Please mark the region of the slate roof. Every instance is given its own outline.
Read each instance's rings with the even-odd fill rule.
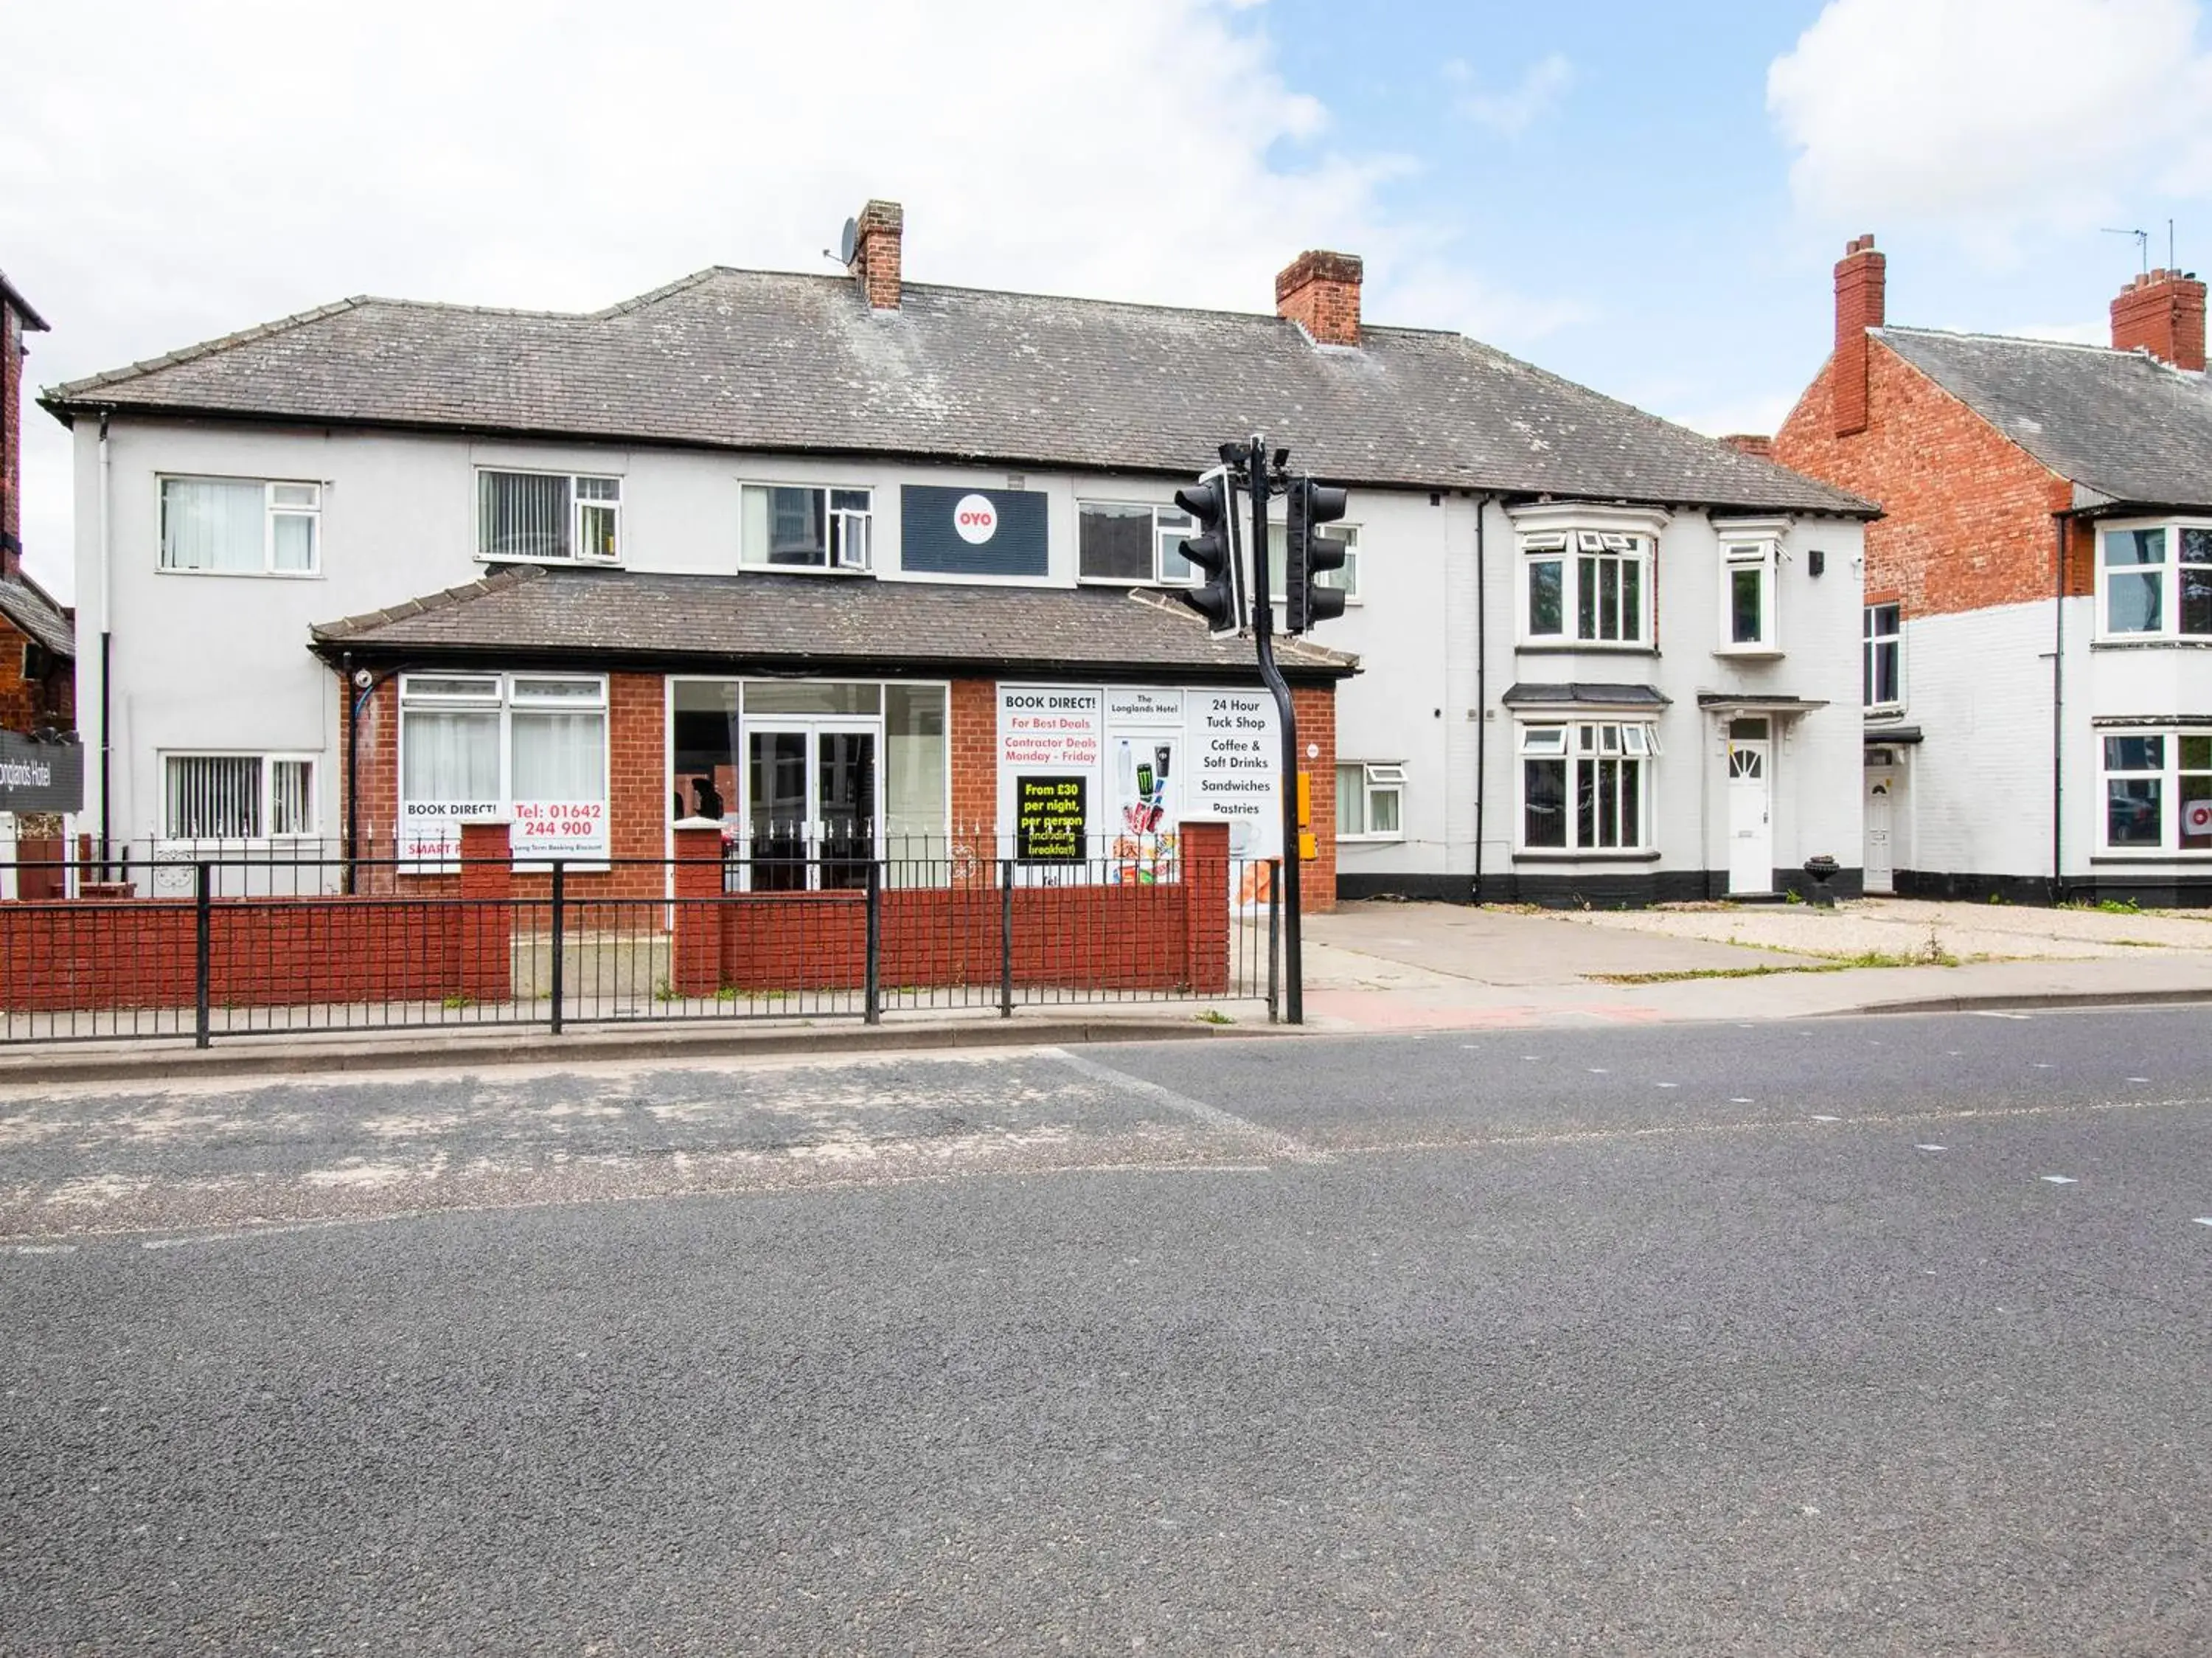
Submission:
[[[2172,369],[2142,352],[2014,338],[1886,326],[1873,335],[2051,470],[2090,492],[2082,506],[2121,503],[2188,507],[2212,506],[2212,388],[2204,375]]]
[[[1213,641],[1194,612],[1161,594],[1108,588],[1048,588],[887,581],[783,574],[680,575],[521,566],[399,606],[313,627],[314,647],[328,659],[349,649],[382,659],[427,660],[493,654],[506,661],[631,662],[659,670],[684,666],[957,671],[1063,675],[1072,671],[1255,683],[1257,673],[1248,641]],[[1358,671],[1356,656],[1287,640],[1277,650],[1286,677],[1310,681],[1339,680]]]
[[[1292,449],[1295,464],[1340,482],[1870,515],[1876,509],[1850,495],[1635,410],[1455,333],[1369,326],[1358,349],[1318,347],[1293,323],[1269,315],[1190,310],[908,283],[897,311],[871,312],[850,278],[716,268],[593,314],[491,310],[363,297],[348,300],[132,367],[49,389],[40,400],[60,418],[99,406],[755,450],[878,454],[1188,475],[1214,463],[1219,442],[1257,430]]]
[[[1519,707],[1625,706],[1664,707],[1670,704],[1672,699],[1649,685],[1619,682],[1517,682],[1505,690],[1500,699],[1504,705]]]
[[[0,272],[0,302],[4,302],[17,312],[26,332],[49,332],[49,326],[40,315],[3,272]]]
[[[73,661],[76,646],[72,620],[41,591],[26,582],[0,580],[0,612],[21,631],[55,655]]]

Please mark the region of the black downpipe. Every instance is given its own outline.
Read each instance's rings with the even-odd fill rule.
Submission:
[[[2063,515],[2054,515],[2055,539],[2054,611],[2055,614],[2055,644],[2053,658],[2053,760],[2051,814],[2052,872],[2050,899],[2053,904],[2063,902],[2065,895],[2063,871],[2063,811],[2064,750],[2063,696],[2065,633],[2064,617],[2068,519]]]
[[[1484,858],[1486,787],[1486,735],[1489,711],[1486,695],[1486,519],[1489,497],[1479,495],[1475,497],[1476,525],[1477,651],[1474,710],[1477,731],[1474,817],[1475,839],[1472,903],[1483,903]]]

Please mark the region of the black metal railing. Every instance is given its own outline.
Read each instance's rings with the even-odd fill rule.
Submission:
[[[1108,856],[1022,860],[1009,844],[968,838],[902,857],[779,857],[756,866],[740,841],[715,858],[559,860],[330,856],[323,847],[256,847],[234,856],[135,856],[8,866],[9,892],[68,893],[0,902],[0,1044],[171,1038],[204,1045],[229,1036],[538,1026],[549,1029],[699,1020],[854,1019],[938,1013],[1013,1016],[1018,1009],[1152,1002],[1255,1004],[1236,1017],[1277,1016],[1280,989],[1279,864],[1271,860]]]

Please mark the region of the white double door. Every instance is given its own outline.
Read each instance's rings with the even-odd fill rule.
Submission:
[[[872,721],[817,720],[749,722],[745,728],[744,813],[750,829],[749,884],[752,891],[865,887],[869,863],[878,856],[877,827],[880,819],[880,726]]]
[[[1729,844],[1729,891],[1731,896],[1763,894],[1772,893],[1773,853],[1771,782],[1771,742],[1766,721],[1739,719],[1730,722],[1727,753],[1727,797]]]

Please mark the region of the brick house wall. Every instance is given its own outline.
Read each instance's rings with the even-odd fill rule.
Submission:
[[[23,342],[21,316],[9,305],[0,302],[0,456],[4,456],[4,466],[0,466],[0,534],[5,534],[12,548],[19,540],[21,533],[21,396],[23,369]],[[11,551],[5,558],[6,575],[13,576],[19,554]]]
[[[51,665],[46,673],[35,678],[24,677],[25,647],[34,642],[4,617],[0,615],[0,729],[25,734],[48,723],[64,731],[75,728],[73,666],[66,661]]]
[[[1868,603],[1899,602],[1907,620],[2048,599],[2053,591],[2053,515],[2071,506],[2071,486],[1881,342],[1869,338],[1866,350],[1867,424],[1858,434],[1837,435],[1835,360],[1825,367],[1774,437],[1774,460],[1877,502],[1887,515],[1866,527],[1865,583]],[[2092,575],[2087,532],[2069,549],[2069,592],[2086,592]]]

